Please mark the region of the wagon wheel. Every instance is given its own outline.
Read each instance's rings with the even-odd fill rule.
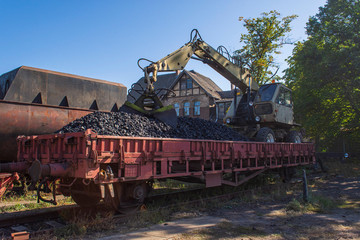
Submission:
[[[73,187],[71,189],[71,196],[72,198],[79,206],[84,207],[89,207],[94,206],[100,202],[101,198],[101,196],[98,187],[97,187],[92,183],[88,184],[90,185],[85,185],[81,183],[75,183]]]
[[[115,195],[111,202],[114,209],[119,212],[125,214],[129,214],[134,212],[138,210],[143,205],[144,201],[148,194],[151,188],[151,184],[144,181],[140,182],[130,183],[114,183],[114,191]]]

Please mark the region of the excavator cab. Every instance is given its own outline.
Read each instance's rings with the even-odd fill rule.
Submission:
[[[275,139],[284,138],[292,126],[296,125],[294,122],[291,94],[291,90],[281,83],[273,83],[271,84],[267,84],[260,86],[258,91],[249,92],[249,90],[244,94],[239,96],[235,96],[233,101],[224,119],[224,123],[233,127],[244,129],[247,136],[254,139],[260,129],[265,127],[266,128],[274,129],[273,138]]]
[[[261,118],[260,122],[267,123],[273,123],[290,125],[294,124],[293,112],[293,108],[291,96],[291,90],[282,84],[278,83],[276,84],[269,84],[261,86],[257,95],[254,106],[255,110],[255,114]]]

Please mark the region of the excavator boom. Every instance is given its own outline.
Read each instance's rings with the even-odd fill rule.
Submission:
[[[216,71],[231,82],[234,85],[240,89],[241,89],[244,93],[249,86],[252,90],[257,91],[259,87],[256,81],[251,81],[251,78],[249,70],[232,62],[201,39],[201,37],[197,38],[195,37],[200,35],[196,35],[193,39],[183,46],[177,50],[156,62],[151,64],[147,67],[148,73],[153,73],[154,81],[155,83],[157,73],[160,72],[183,70],[188,62],[192,57],[194,55],[198,57],[198,60],[200,60],[207,64]]]

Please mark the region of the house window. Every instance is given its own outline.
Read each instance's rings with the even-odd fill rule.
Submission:
[[[176,112],[177,116],[179,116],[179,105],[180,104],[176,103],[174,104],[174,108]]]
[[[192,89],[193,88],[193,84],[192,79],[187,79],[186,82],[186,88],[188,89]]]
[[[190,79],[186,79],[184,76],[180,81],[180,96],[186,96],[193,95],[193,80],[189,78]]]
[[[189,111],[190,107],[190,103],[189,102],[185,102],[184,105],[184,114],[185,116],[189,116],[190,110]]]
[[[200,101],[196,101],[194,104],[194,115],[199,116],[200,114]]]
[[[187,86],[187,81],[183,79],[182,78],[180,86],[181,90],[185,90]]]
[[[186,96],[187,89],[186,88],[187,84],[186,79],[181,79],[180,84],[180,96]]]

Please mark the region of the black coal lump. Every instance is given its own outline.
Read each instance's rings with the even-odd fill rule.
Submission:
[[[176,128],[174,128],[154,118],[142,114],[127,112],[121,108],[119,112],[95,112],[87,115],[75,120],[56,132],[59,133],[83,132],[87,129],[91,129],[101,135],[124,136],[143,137],[166,138],[199,139],[216,140],[247,141],[247,138],[241,134],[224,125],[202,119],[185,117],[178,117],[178,124]]]

